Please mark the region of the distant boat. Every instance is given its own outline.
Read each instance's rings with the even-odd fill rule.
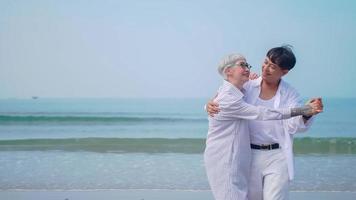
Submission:
[[[36,100],[36,99],[40,98],[36,96],[32,96],[32,99]]]

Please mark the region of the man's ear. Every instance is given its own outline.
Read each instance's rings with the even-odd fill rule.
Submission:
[[[289,71],[288,69],[286,69],[282,70],[282,72],[283,76],[287,74]]]

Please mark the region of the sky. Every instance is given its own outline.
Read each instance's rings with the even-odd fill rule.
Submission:
[[[222,80],[217,71],[217,65],[222,58],[231,53],[242,53],[253,67],[251,71],[259,73],[267,51],[271,48],[290,43],[297,58],[297,65],[283,78],[297,89],[303,97],[331,97],[356,98],[356,90],[355,78],[356,70],[356,1],[348,0],[309,0],[291,1],[203,0],[85,0],[0,0],[0,98],[30,98],[34,96],[56,98],[108,98],[208,98],[214,95]]]

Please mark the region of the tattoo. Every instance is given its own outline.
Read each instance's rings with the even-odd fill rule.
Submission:
[[[312,107],[308,105],[305,105],[305,106],[294,108],[291,109],[291,115],[292,117],[301,115],[306,116],[311,116],[312,114]]]

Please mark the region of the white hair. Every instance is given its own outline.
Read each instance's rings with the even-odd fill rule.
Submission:
[[[246,59],[243,55],[235,53],[233,54],[231,54],[222,59],[218,67],[218,71],[221,76],[223,76],[224,79],[227,79],[226,73],[225,72],[227,68],[235,66],[238,61],[241,60],[246,60]]]

